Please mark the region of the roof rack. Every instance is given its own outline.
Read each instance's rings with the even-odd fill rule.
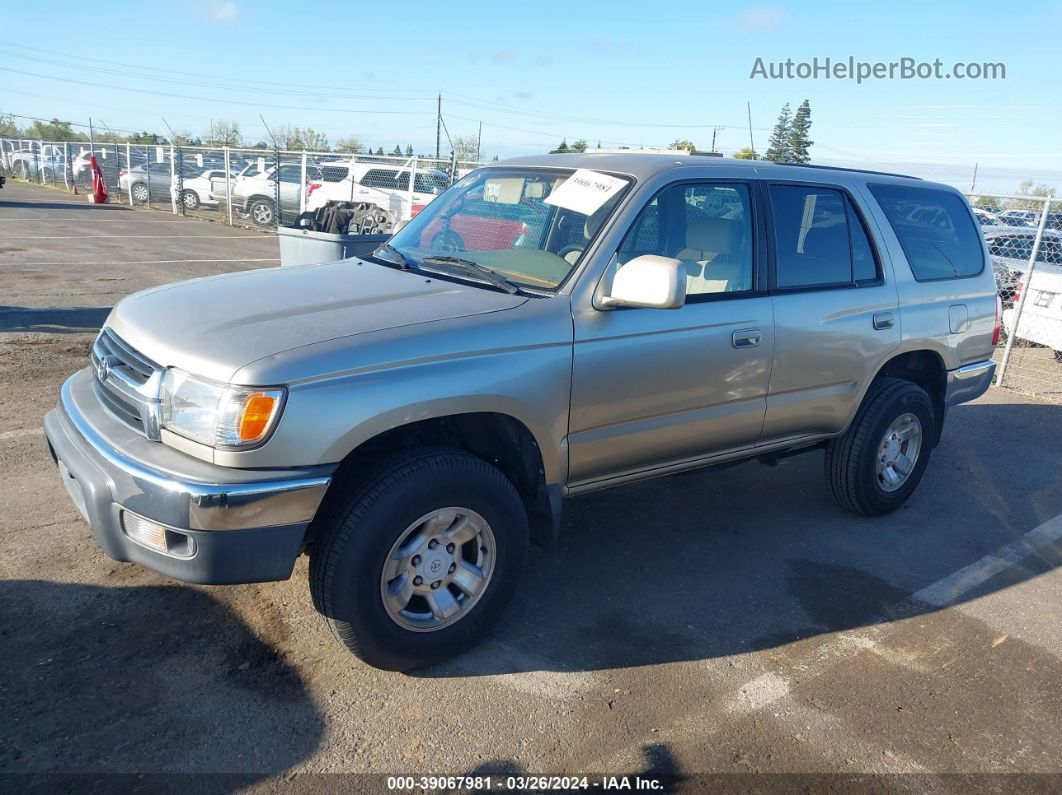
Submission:
[[[783,162],[776,165],[837,171],[841,171],[884,176],[898,177],[922,181],[922,178],[910,175],[897,173],[847,167],[824,165],[820,164],[802,163]]]

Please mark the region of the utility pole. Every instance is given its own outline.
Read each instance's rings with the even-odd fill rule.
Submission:
[[[747,103],[748,122],[750,141],[750,149],[755,154],[755,149],[754,145],[752,128],[751,113],[751,105],[749,100]]]
[[[481,147],[482,125],[482,121],[480,121],[478,129],[477,140],[476,160],[478,163],[481,159]]]
[[[975,162],[970,190],[971,193],[973,193],[975,189],[978,170],[978,163]]]
[[[716,135],[719,130],[724,129],[723,127],[715,126],[712,130],[712,143],[711,152],[716,153]]]
[[[93,125],[91,117],[89,117],[89,131],[90,155],[94,157],[94,142]]]
[[[441,149],[441,92],[437,98],[437,112],[436,135],[436,159],[440,159]]]

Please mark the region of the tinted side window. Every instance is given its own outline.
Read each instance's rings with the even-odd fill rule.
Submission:
[[[776,283],[779,288],[798,288],[852,283],[853,263],[844,195],[840,191],[810,186],[771,185],[769,189],[773,221],[775,247]]]
[[[748,188],[743,184],[709,183],[678,184],[664,189],[642,210],[620,245],[617,258],[621,265],[641,254],[654,254],[681,260],[685,269],[687,296],[748,291],[753,287],[751,207]]]
[[[982,271],[984,264],[980,233],[963,199],[958,195],[947,191],[925,188],[878,184],[868,186],[882,208],[899,240],[916,279],[920,281],[957,278],[975,275]]]

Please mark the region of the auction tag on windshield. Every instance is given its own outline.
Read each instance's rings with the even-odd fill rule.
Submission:
[[[197,167],[203,167],[203,154],[198,152],[195,156],[196,162]]]
[[[160,164],[164,162],[164,151],[162,146],[156,146],[156,162]]]
[[[626,182],[621,179],[587,169],[579,169],[544,199],[544,203],[575,211],[590,216],[623,188]]]
[[[265,170],[265,160],[264,156],[258,156],[256,166],[258,171],[261,172]]]

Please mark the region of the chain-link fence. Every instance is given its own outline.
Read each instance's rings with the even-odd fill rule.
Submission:
[[[55,142],[0,138],[0,165],[7,174],[30,181],[91,191],[90,155],[95,154],[112,201],[202,217],[230,224],[268,230],[293,223],[303,212],[311,212],[332,200],[352,202],[361,209],[361,232],[385,232],[413,216],[453,182],[480,165],[477,161],[331,152],[118,143]]]
[[[1048,197],[976,194],[969,197],[987,243],[998,287],[1002,313],[1000,341],[995,357],[998,362],[996,384],[1052,400],[1062,400],[1062,202]]]

